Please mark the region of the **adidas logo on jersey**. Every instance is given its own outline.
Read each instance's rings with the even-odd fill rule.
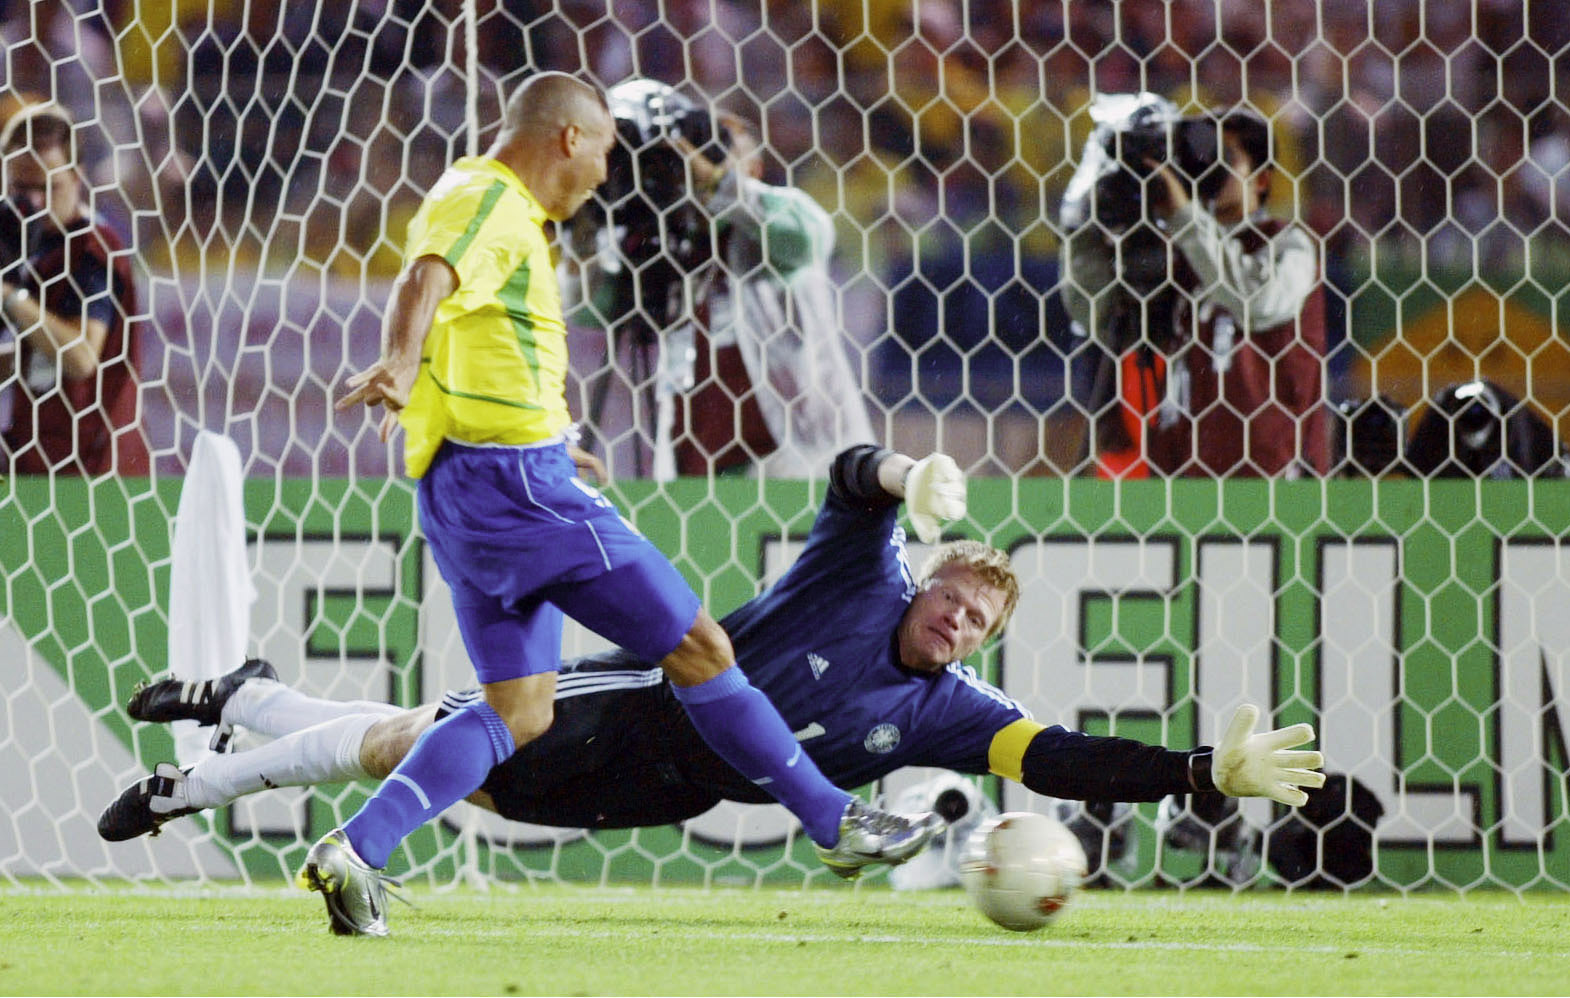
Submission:
[[[815,653],[808,653],[807,660],[812,670],[815,679],[820,679],[822,675],[830,666],[829,661]]]

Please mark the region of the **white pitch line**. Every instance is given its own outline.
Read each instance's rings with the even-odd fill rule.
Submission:
[[[1077,950],[1151,951],[1333,955],[1355,952],[1368,955],[1384,955],[1432,958],[1439,950],[1351,945],[1267,945],[1247,943],[1209,943],[1142,941],[1102,941],[1057,938],[1050,934],[965,937],[945,937],[937,941],[928,936],[760,932],[735,931],[716,933],[711,926],[694,927],[693,939],[793,944],[802,943],[878,945],[902,944],[929,947],[933,945],[972,945],[999,948],[1053,948]],[[593,930],[531,922],[525,931],[530,939],[549,937],[563,939],[626,939],[627,929]],[[517,939],[519,928],[498,926],[493,929],[462,928],[405,923],[405,931],[440,937]],[[1565,960],[1570,955],[1563,952],[1536,953],[1514,949],[1502,951],[1469,951],[1469,955],[1516,959],[1532,957]],[[663,923],[660,934],[667,942],[677,934],[678,926]]]

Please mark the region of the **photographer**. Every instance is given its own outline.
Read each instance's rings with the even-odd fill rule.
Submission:
[[[1094,406],[1097,473],[1108,478],[1235,475],[1292,477],[1329,472],[1328,411],[1323,394],[1324,316],[1316,243],[1302,227],[1268,215],[1263,207],[1273,175],[1268,124],[1252,111],[1234,110],[1198,118],[1178,118],[1165,100],[1143,95],[1101,107],[1099,123],[1065,203],[1065,305],[1081,333],[1094,336],[1103,350]]]
[[[21,108],[0,131],[5,200],[0,206],[0,311],[14,369],[0,369],[0,385],[10,388],[13,420],[0,439],[12,473],[147,474],[147,447],[136,425],[139,413],[137,369],[139,350],[133,322],[139,310],[128,257],[115,233],[88,213],[76,164],[72,122],[60,108],[46,104]]]
[[[723,112],[719,118],[731,140],[730,155],[718,165],[681,142],[697,193],[714,222],[720,274],[707,300],[709,350],[697,363],[712,369],[692,399],[688,447],[681,463],[684,473],[703,473],[703,461],[713,461],[717,470],[748,463],[758,476],[806,478],[821,473],[833,456],[854,442],[875,439],[860,387],[845,351],[829,267],[835,232],[829,214],[803,191],[764,183],[757,139],[748,122]],[[738,399],[739,422],[727,401]]]
[[[607,161],[607,178],[590,202],[569,222],[562,241],[558,272],[564,308],[572,325],[599,329],[605,336],[604,364],[584,378],[587,407],[582,443],[589,451],[602,441],[608,456],[617,445],[627,445],[634,473],[667,480],[676,474],[674,447],[678,403],[695,385],[695,304],[705,297],[714,275],[710,225],[687,180],[687,166],[672,142],[680,138],[717,163],[725,158],[728,137],[715,131],[712,116],[669,86],[652,80],[630,79],[610,89],[606,95],[617,133]],[[630,403],[630,430],[621,432],[607,412],[613,386],[622,385]]]
[[[763,183],[755,133],[743,118],[707,109],[657,81],[631,80],[612,88],[607,98],[619,130],[598,212],[582,212],[568,239],[562,268],[574,319],[607,332],[607,366],[587,379],[589,430],[604,437],[606,400],[613,380],[624,378],[633,394],[634,413],[652,416],[652,473],[656,478],[744,469],[759,476],[804,477],[820,473],[830,457],[852,442],[875,438],[859,386],[843,346],[829,267],[834,228],[827,212],[801,191]]]

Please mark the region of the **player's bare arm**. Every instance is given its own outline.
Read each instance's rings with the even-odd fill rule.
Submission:
[[[705,201],[712,197],[729,169],[734,169],[736,165],[729,153],[725,162],[717,163],[710,160],[695,146],[687,139],[679,135],[673,135],[669,140],[670,144],[686,162],[691,173],[692,189]]]
[[[6,282],[0,284],[0,310],[8,322],[22,335],[32,335],[40,337],[47,353],[53,356],[64,376],[72,381],[92,377],[96,372],[108,334],[108,326],[103,320],[84,317],[81,321],[71,321],[45,308],[35,295],[18,286]]]
[[[595,484],[603,486],[609,484],[610,476],[607,467],[599,457],[576,446],[569,446],[568,451],[578,472],[580,478],[592,479]]]
[[[383,355],[374,365],[348,378],[349,390],[335,405],[340,412],[360,403],[369,407],[382,406],[387,410],[378,428],[381,440],[388,440],[396,426],[398,413],[407,405],[410,391],[418,372],[422,348],[440,303],[456,291],[458,282],[456,274],[448,263],[437,256],[422,256],[405,268],[395,283],[384,322]]]
[[[1167,163],[1147,159],[1146,164],[1162,183],[1166,194],[1165,201],[1160,203],[1157,207],[1164,217],[1170,217],[1189,208],[1192,202],[1188,186]]]

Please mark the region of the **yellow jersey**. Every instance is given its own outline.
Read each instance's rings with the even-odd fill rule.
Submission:
[[[566,330],[553,263],[543,227],[547,214],[510,168],[491,158],[468,157],[453,163],[437,182],[408,226],[404,257],[407,262],[429,255],[442,257],[458,275],[457,291],[440,303],[423,346],[420,370],[400,420],[406,434],[405,464],[411,477],[422,477],[443,440],[512,445],[532,444],[558,435],[571,423],[564,392],[567,367]]]

